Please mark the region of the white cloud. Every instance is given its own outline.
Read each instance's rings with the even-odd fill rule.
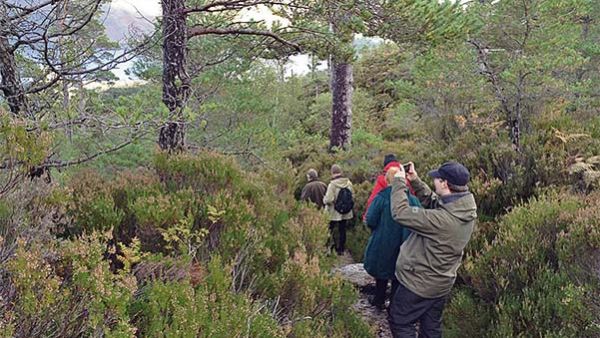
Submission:
[[[136,9],[144,15],[147,15],[153,17],[159,16],[161,13],[161,6],[159,0],[114,0],[110,3],[112,7],[126,10],[135,13]]]

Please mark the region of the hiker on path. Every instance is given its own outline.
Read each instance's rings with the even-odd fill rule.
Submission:
[[[302,190],[300,199],[303,201],[309,201],[317,205],[319,210],[324,207],[323,200],[327,189],[327,185],[318,179],[318,172],[314,169],[310,168],[306,175],[308,183],[306,184]]]
[[[470,177],[468,170],[462,165],[456,162],[446,162],[436,170],[430,171],[428,175],[433,178],[435,193],[419,179],[412,162],[407,174],[401,166],[392,181],[391,210],[393,219],[409,228],[413,232],[401,247],[396,266],[396,276],[400,283],[390,308],[390,327],[394,337],[416,337],[415,323],[419,322],[419,337],[442,337],[442,314],[448,296],[455,282],[457,270],[460,266],[464,248],[470,239],[477,216],[475,200],[467,185]],[[406,193],[406,177],[410,181],[424,209],[410,206]]]
[[[376,286],[375,295],[368,299],[371,304],[379,309],[384,309],[388,282],[391,281],[391,299],[399,285],[399,283],[395,276],[395,266],[399,251],[402,244],[410,234],[410,230],[397,222],[393,219],[390,207],[392,186],[387,186],[376,195],[369,208],[366,219],[366,224],[372,231],[365,252],[363,262],[365,270],[376,279]],[[394,174],[400,169],[397,167],[390,167],[385,176],[386,182],[391,184]],[[420,206],[418,199],[406,190],[409,203],[412,206]]]
[[[348,225],[348,221],[353,218],[353,190],[351,181],[343,175],[340,165],[334,164],[331,168],[332,179],[327,188],[323,201],[326,211],[328,211],[330,221],[329,228],[333,241],[333,245],[338,255],[342,255],[345,250],[346,234],[346,229]],[[339,236],[335,237],[335,228],[338,229]]]

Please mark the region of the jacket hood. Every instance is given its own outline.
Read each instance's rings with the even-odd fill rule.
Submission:
[[[347,188],[351,184],[349,179],[345,177],[339,177],[331,181],[332,184],[341,189],[343,188]]]
[[[464,196],[450,203],[445,203],[441,202],[440,206],[446,210],[454,216],[462,221],[467,222],[475,220],[477,217],[476,209],[477,209],[474,197],[472,193],[469,193]]]

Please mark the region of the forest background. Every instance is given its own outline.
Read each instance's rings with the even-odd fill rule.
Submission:
[[[308,168],[316,168],[326,182],[330,165],[338,162],[355,185],[357,219],[349,234],[349,252],[360,263],[369,233],[360,221],[366,201],[386,153],[395,153],[401,162],[413,161],[421,174],[450,159],[461,161],[470,169],[479,218],[444,315],[444,334],[449,337],[508,336],[597,337],[600,333],[600,2],[591,0],[508,0],[453,3],[424,0],[316,0],[286,1],[232,0],[161,0],[162,15],[117,43],[103,32],[108,0],[2,0],[0,8],[0,337],[73,337],[77,336],[202,337],[372,337],[375,331],[352,308],[358,291],[330,272],[338,259],[327,251],[327,216],[298,199]],[[128,73],[143,81],[127,87],[106,86],[118,80],[111,70],[129,63]],[[290,57],[302,53],[311,61],[307,74],[295,74],[285,67]],[[272,12],[280,21],[255,19],[256,10]]]

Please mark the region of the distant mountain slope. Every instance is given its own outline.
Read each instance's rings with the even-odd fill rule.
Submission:
[[[160,9],[159,0],[114,0],[102,8],[104,12],[100,19],[105,24],[107,36],[114,40],[119,41],[126,37],[132,26],[148,31],[154,27],[150,21],[154,20],[157,15],[160,15]],[[27,8],[34,8],[39,5],[46,2],[46,0],[2,0],[8,4],[20,6]],[[42,20],[45,12],[42,9],[38,19]],[[28,19],[37,20],[35,16]],[[48,6],[44,9],[49,9],[53,7]]]
[[[105,9],[105,15],[103,16],[104,24],[106,28],[106,32],[109,37],[114,40],[119,41],[125,38],[128,34],[132,26],[146,31],[153,30],[153,25],[148,21],[156,18],[151,14],[147,14],[143,8],[138,8],[142,14],[138,13],[133,5],[125,4],[121,1],[116,1]]]

